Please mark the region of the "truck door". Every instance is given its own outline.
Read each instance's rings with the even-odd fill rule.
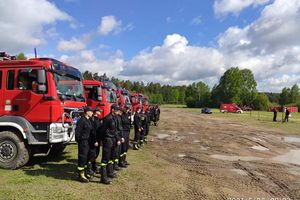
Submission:
[[[37,90],[37,69],[23,68],[19,68],[14,70],[8,70],[7,75],[6,89],[5,96],[5,107],[7,114],[17,115],[25,118],[31,122],[50,122],[50,102],[43,99],[44,94],[39,94]]]

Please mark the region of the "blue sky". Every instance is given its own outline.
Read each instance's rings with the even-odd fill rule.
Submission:
[[[33,56],[33,48],[36,47],[40,56],[51,56],[78,67],[81,71],[88,70],[101,74],[106,73],[110,76],[137,81],[154,82],[176,85],[188,84],[197,81],[203,81],[212,86],[217,83],[224,71],[232,66],[251,69],[255,76],[260,91],[280,91],[283,87],[292,85],[299,82],[300,78],[300,33],[300,0],[203,0],[166,0],[162,1],[154,0],[150,1],[132,0],[127,1],[121,0],[27,0],[11,0],[9,1],[0,1],[0,28],[2,35],[0,42],[3,49],[13,54],[24,52],[29,56]]]

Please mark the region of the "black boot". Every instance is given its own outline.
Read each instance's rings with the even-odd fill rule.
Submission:
[[[118,165],[118,162],[115,161],[113,167],[115,171],[117,171],[121,170]]]
[[[107,171],[106,166],[102,166],[104,167],[101,167],[100,171],[101,175],[100,183],[107,184],[107,185],[111,183],[111,181],[108,177],[107,175]]]
[[[81,182],[85,183],[89,182],[89,180],[85,175],[84,169],[82,170],[78,170],[78,180]]]
[[[117,178],[116,172],[115,174],[113,167],[114,168],[112,163],[108,163],[110,164],[107,164],[107,176],[111,178]]]
[[[93,169],[94,173],[99,174],[100,172],[99,167],[98,169],[97,164],[95,160],[93,163],[92,161],[92,171]]]
[[[133,145],[133,150],[139,150],[139,148],[137,143],[136,141]]]
[[[86,173],[86,177],[91,180],[92,179],[94,175],[94,171],[92,169],[92,164],[90,162],[87,164]]]
[[[127,161],[127,158],[126,160],[127,155],[124,155],[124,162],[126,166],[127,164],[127,166],[131,164]]]
[[[122,155],[124,156],[120,157],[119,162],[119,167],[123,168],[127,168],[127,166],[125,162],[124,157],[126,155]]]

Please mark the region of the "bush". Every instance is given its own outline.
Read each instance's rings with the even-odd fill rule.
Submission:
[[[260,93],[262,94],[258,94],[254,101],[254,106],[256,110],[268,110],[270,102],[269,104],[269,101],[268,96],[266,94]]]

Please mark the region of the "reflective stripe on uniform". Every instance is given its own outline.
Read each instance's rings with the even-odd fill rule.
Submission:
[[[111,159],[108,163],[109,164],[113,164],[114,163]]]
[[[106,163],[100,163],[100,166],[103,167],[107,165]]]
[[[118,159],[115,159],[116,164],[118,161]]]
[[[80,171],[84,170],[84,167],[79,167],[78,165],[77,169]]]

